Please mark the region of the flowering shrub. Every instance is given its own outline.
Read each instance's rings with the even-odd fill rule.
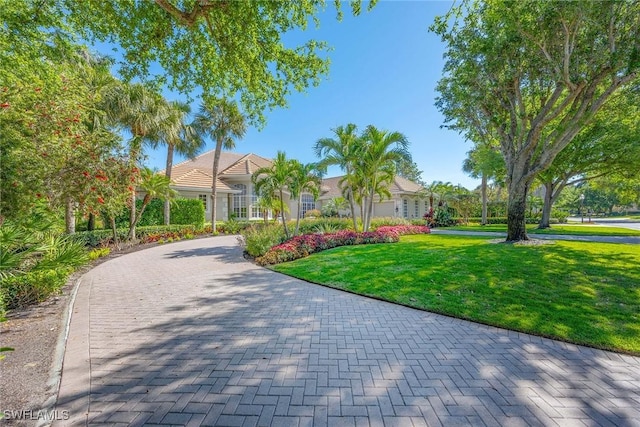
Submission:
[[[430,229],[428,226],[416,225],[400,225],[396,226],[383,226],[378,228],[377,231],[396,233],[398,236],[403,235],[428,234],[430,233]]]
[[[360,233],[349,230],[344,230],[333,233],[323,234],[308,234],[297,236],[281,244],[274,246],[261,257],[256,258],[256,262],[261,265],[270,265],[290,261],[308,256],[313,253],[340,246],[379,243],[393,243],[398,241],[400,235],[411,234],[420,234],[429,233],[429,228],[424,226],[415,226],[406,225],[402,226],[389,226],[379,227],[377,231]]]

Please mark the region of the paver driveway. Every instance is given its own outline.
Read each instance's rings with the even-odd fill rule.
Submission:
[[[292,279],[245,262],[234,237],[216,237],[157,247],[123,256],[100,265],[83,276],[74,307],[57,410],[69,410],[72,418],[60,424],[133,425],[153,424],[238,426],[243,425],[283,426],[288,425],[431,425],[640,425],[640,358],[589,349],[466,322],[361,297]]]

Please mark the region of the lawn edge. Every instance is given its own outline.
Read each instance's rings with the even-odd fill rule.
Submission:
[[[576,345],[599,351],[604,351],[622,355],[640,357],[640,351],[635,351],[595,345],[594,344],[575,341],[565,340],[555,336],[535,333],[528,331],[515,328],[511,329],[488,322],[479,321],[465,317],[458,317],[451,314],[425,308],[418,307],[405,303],[390,300],[379,296],[359,293],[351,290],[341,288],[324,283],[317,282],[278,271],[273,268],[279,264],[262,267],[270,270],[275,273],[300,280],[310,284],[316,285],[371,299],[396,305],[428,313],[439,315],[460,321],[469,322],[475,324],[498,329],[507,332],[514,332],[549,340],[568,345]]]

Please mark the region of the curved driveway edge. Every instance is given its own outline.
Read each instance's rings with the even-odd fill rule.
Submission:
[[[258,267],[244,260],[234,237],[218,237],[180,242],[132,253],[101,264],[83,276],[73,310],[56,412],[69,411],[70,420],[59,421],[58,425],[178,425],[261,426],[338,425],[369,426],[456,425],[640,425],[640,358],[591,349],[436,315],[311,284]]]

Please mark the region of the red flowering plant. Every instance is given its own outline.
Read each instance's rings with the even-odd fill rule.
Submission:
[[[399,242],[399,235],[414,234],[425,234],[430,232],[429,228],[425,226],[415,226],[408,225],[404,226],[383,226],[372,232],[357,232],[349,230],[344,230],[333,233],[319,234],[308,234],[296,236],[284,242],[269,249],[263,256],[256,258],[256,262],[261,265],[269,265],[276,264],[302,258],[314,253],[341,246],[351,245],[385,243],[390,243]]]

